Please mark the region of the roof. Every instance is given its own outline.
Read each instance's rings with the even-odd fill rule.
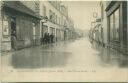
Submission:
[[[4,7],[7,7],[15,10],[29,15],[35,17],[39,19],[40,19],[42,18],[38,15],[32,10],[24,5],[19,1],[4,1]]]

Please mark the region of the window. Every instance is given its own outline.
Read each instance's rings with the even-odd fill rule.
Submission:
[[[55,23],[57,23],[57,20],[58,18],[56,14]]]
[[[114,25],[113,20],[113,13],[110,17],[110,40],[113,40],[113,28],[114,30],[113,23]]]
[[[46,15],[46,8],[47,7],[43,6],[43,11],[45,17]]]
[[[49,11],[49,18],[51,21],[51,22],[55,23],[56,21],[56,17],[55,13],[50,10]]]
[[[36,35],[35,27],[35,23],[33,23],[33,35]]]
[[[56,17],[55,18],[55,13],[53,13],[53,21],[51,22],[55,23]]]
[[[120,21],[119,17],[120,19],[119,13],[119,9],[117,9],[114,13],[110,15],[109,19],[110,21],[109,20],[110,24],[110,41],[119,41],[119,31]]]
[[[104,16],[104,6],[102,4],[101,9],[101,17],[103,20]]]
[[[60,26],[60,17],[58,17],[58,23]]]
[[[35,41],[36,37],[36,26],[34,22],[33,24],[33,38]]]
[[[61,20],[59,16],[59,25],[61,25]]]
[[[52,12],[53,11],[49,10],[49,18],[51,21],[52,17]]]
[[[119,40],[119,25],[120,27],[119,22],[120,24],[119,19],[120,21],[119,16],[119,8],[115,13],[115,40]]]

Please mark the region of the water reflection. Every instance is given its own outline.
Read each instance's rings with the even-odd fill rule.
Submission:
[[[128,67],[128,56],[127,55],[123,55],[123,54],[113,49],[107,48],[105,48],[95,42],[92,43],[92,48],[96,49],[95,50],[99,51],[99,54],[98,54],[101,59],[103,67],[104,66],[108,66],[106,67],[112,66],[116,66],[121,68],[126,67]]]
[[[39,46],[31,48],[26,49],[26,48],[22,50],[13,52],[7,54],[3,54],[2,57],[2,64],[4,67],[5,68],[11,68],[9,67],[16,69],[30,69],[47,68],[79,68],[79,67],[83,69],[88,68],[92,68],[93,65],[93,68],[114,68],[112,67],[127,68],[128,66],[128,57],[127,55],[123,55],[117,51],[111,49],[105,48],[94,42],[91,45],[87,38],[82,38],[84,39],[74,40],[76,41],[57,42],[59,43],[43,46]]]
[[[45,47],[40,47],[39,49],[39,47],[35,49],[36,48],[32,48],[27,50],[26,49],[21,51],[15,52],[12,56],[12,63],[11,63],[14,68],[41,68],[46,67],[44,68],[49,67],[58,67],[65,66],[68,59],[71,54],[70,52],[58,51],[52,48],[52,46],[46,46],[44,50],[43,48]]]

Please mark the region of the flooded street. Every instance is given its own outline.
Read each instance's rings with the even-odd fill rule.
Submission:
[[[128,56],[125,56],[120,54],[115,51],[111,51],[100,46],[95,43],[91,44],[88,40],[87,38],[76,39],[78,40],[67,41],[63,42],[44,46],[39,46],[25,49],[13,52],[6,53],[3,53],[2,58],[2,65],[3,73],[5,76],[9,73],[11,77],[11,72],[14,78],[15,77],[19,76],[19,72],[21,76],[25,76],[27,73],[26,72],[30,73],[27,76],[30,74],[38,77],[38,75],[45,75],[45,73],[47,73],[51,75],[54,75],[55,71],[59,69],[59,73],[64,74],[64,76],[67,72],[69,76],[69,71],[72,75],[75,71],[77,74],[76,73],[76,77],[78,73],[79,73],[78,77],[80,75],[88,75],[88,73],[94,74],[94,78],[96,73],[103,75],[104,73],[107,75],[109,70],[109,73],[118,71],[119,72],[123,70],[124,71],[126,71],[128,66]],[[124,76],[123,80],[127,78],[124,77],[128,75],[127,73],[124,73],[123,76]],[[108,78],[103,78],[100,77],[96,79],[106,79]],[[93,76],[90,77],[92,78],[86,78],[89,79],[93,79]],[[16,71],[18,71],[18,73],[14,74]],[[8,78],[2,78],[5,80]],[[36,72],[32,72],[35,70],[36,70]],[[82,74],[79,72],[84,72]],[[112,75],[117,75],[116,73]],[[25,77],[24,77],[24,79],[28,79]],[[44,81],[47,81],[45,80],[41,79]],[[54,78],[50,79],[53,80]],[[70,81],[69,77],[68,80]],[[40,72],[38,71],[39,69],[40,71]],[[51,72],[53,73],[48,73]],[[38,79],[40,78],[35,78]]]
[[[120,68],[128,67],[128,56],[125,56],[121,54],[118,52],[106,49],[95,43],[91,44],[86,37],[81,39],[69,41],[53,44],[43,46],[39,46],[25,49],[13,52],[6,53],[2,55],[2,60],[3,68],[21,69],[30,69],[51,68],[70,68],[68,67],[75,68],[83,68],[81,69],[90,68],[111,68],[115,67]]]
[[[45,0],[47,1],[38,0],[32,1],[21,0],[15,1],[1,0],[0,3],[0,55],[0,80],[2,83],[19,82],[25,83],[28,82],[128,82],[128,24],[127,20],[128,6],[128,1],[112,1],[114,0],[106,1],[101,0],[92,1],[86,0],[82,1],[66,0],[58,0],[53,1]]]

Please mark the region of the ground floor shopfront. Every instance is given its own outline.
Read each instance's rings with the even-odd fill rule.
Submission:
[[[19,49],[32,46],[35,45],[36,45],[40,44],[40,40],[39,33],[38,33],[40,30],[39,26],[39,22],[40,18],[34,14],[34,12],[29,9],[19,2],[17,1],[18,2],[13,1],[15,2],[8,2],[6,3],[5,1],[4,5],[1,10],[3,11],[1,12],[2,20],[1,18],[2,24],[2,51],[4,51],[14,49]]]
[[[45,33],[49,33],[49,35],[53,34],[54,36],[54,41],[57,42],[71,39],[73,35],[73,31],[68,28],[66,28],[62,26],[55,24],[49,21],[48,21],[45,23],[41,22],[42,26],[41,24],[41,38],[43,38]]]
[[[110,2],[107,6],[106,10],[107,14],[108,28],[108,37],[109,47],[113,48],[125,54],[127,54],[128,52],[128,42],[127,44],[128,40],[128,36],[126,35],[128,35],[127,20],[127,2],[125,1],[114,1]]]

